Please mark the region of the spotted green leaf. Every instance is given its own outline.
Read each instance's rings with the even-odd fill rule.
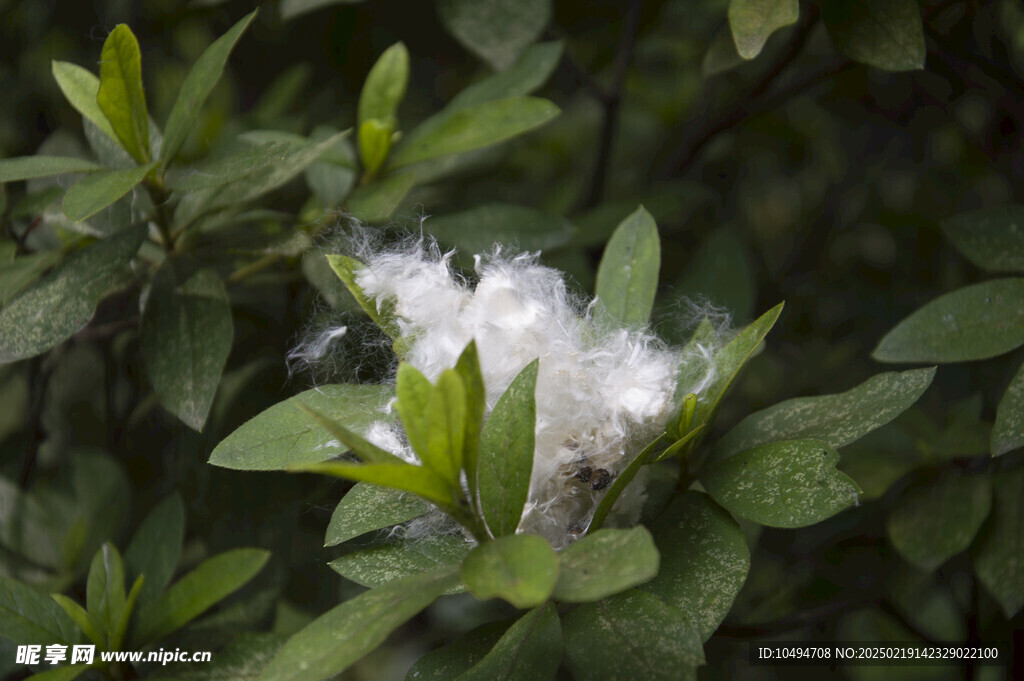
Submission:
[[[140,164],[148,163],[151,158],[148,116],[142,82],[140,49],[135,36],[126,24],[118,24],[108,35],[101,52],[99,87],[97,93],[97,102],[123,148]]]

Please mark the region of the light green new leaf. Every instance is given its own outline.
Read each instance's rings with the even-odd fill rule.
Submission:
[[[51,597],[40,591],[20,582],[0,575],[0,636],[5,638],[18,645],[27,645],[31,644],[46,645],[59,644],[70,645],[79,641],[79,630],[71,619]]]
[[[470,106],[497,99],[530,94],[542,86],[550,77],[561,58],[563,50],[561,40],[531,45],[525,50],[510,68],[490,76],[465,88],[454,97],[444,109],[448,112],[453,112]]]
[[[477,471],[480,507],[492,535],[496,537],[513,534],[518,526],[528,494],[533,465],[536,422],[535,392],[539,361],[535,359],[519,373],[498,401],[488,419],[481,434]]]
[[[562,659],[563,649],[561,626],[554,604],[548,603],[528,612],[509,628],[482,659],[463,673],[455,677],[456,681],[548,681],[554,678]]]
[[[91,72],[73,63],[52,61],[52,73],[59,87],[71,105],[108,137],[112,141],[117,142],[117,136],[106,116],[101,109],[97,101],[100,84],[100,80]]]
[[[332,515],[325,537],[325,546],[333,546],[371,531],[387,528],[421,516],[430,510],[430,506],[417,496],[397,490],[373,484],[360,482],[353,486],[340,501]]]
[[[1007,205],[980,209],[959,214],[943,222],[943,231],[957,249],[979,268],[994,272],[1003,271],[1024,272],[1024,205]]]
[[[293,472],[304,472],[324,474],[359,482],[367,482],[403,490],[417,495],[433,503],[446,510],[451,510],[457,507],[455,489],[443,478],[430,469],[406,463],[357,464],[346,462],[323,462],[317,463],[298,464],[288,467]]]
[[[138,648],[160,639],[177,630],[246,584],[263,568],[270,556],[269,552],[257,549],[245,548],[227,551],[206,560],[175,583],[154,601],[138,612],[133,639],[133,647]]]
[[[383,417],[379,410],[393,395],[391,386],[340,384],[323,386],[300,393],[267,409],[248,421],[219,443],[212,453],[209,462],[214,465],[240,470],[282,470],[293,464],[323,461],[344,453],[347,449],[333,437],[330,432],[297,408],[296,404],[303,404],[352,430],[356,431]]]
[[[87,637],[91,641],[98,646],[103,647],[107,645],[104,627],[98,622],[78,603],[64,595],[55,593],[50,595],[54,600]]]
[[[97,102],[124,149],[140,164],[148,163],[151,158],[149,139],[149,122],[142,81],[140,49],[135,36],[127,25],[119,24],[111,32],[104,43],[101,53],[99,86],[97,94]]]
[[[1024,344],[1024,278],[1003,278],[968,286],[942,296],[928,303],[903,320],[880,341],[872,356],[876,360],[886,362],[931,362],[946,363],[986,359],[1006,353]]]
[[[429,426],[427,437],[427,450],[420,458],[426,466],[431,467],[454,485],[458,485],[465,455],[466,410],[467,406],[466,392],[461,377],[456,371],[450,369],[443,372],[433,390],[431,400],[426,411]]]
[[[998,406],[991,437],[991,452],[993,456],[999,456],[1017,448],[1024,446],[1024,363],[1011,381]]]
[[[342,556],[329,563],[330,567],[347,579],[366,587],[375,588],[415,574],[434,572],[449,565],[454,570],[473,547],[464,538],[451,535],[439,535],[382,544]],[[465,590],[460,584],[447,591],[453,593]]]
[[[383,223],[389,219],[405,198],[416,182],[416,173],[411,171],[395,172],[384,177],[376,179],[369,184],[357,188],[349,195],[347,203],[348,209],[355,218],[370,223]]]
[[[145,576],[144,586],[138,597],[140,604],[145,604],[155,599],[171,580],[181,555],[185,530],[185,509],[180,495],[174,493],[159,502],[145,517],[127,548],[124,557],[129,580]]]
[[[923,570],[932,571],[950,558],[968,548],[991,509],[991,482],[987,476],[968,474],[954,469],[941,474],[935,479],[911,488],[900,497],[888,518],[887,529],[892,544],[905,559]]]
[[[258,10],[254,10],[239,21],[215,41],[200,55],[183,82],[166,124],[160,160],[165,167],[173,160],[198,117],[203,104],[222,75],[228,58],[239,38],[257,14]]]
[[[821,6],[822,18],[837,49],[849,57],[859,62],[882,69],[893,71],[915,70],[924,68],[926,51],[921,14],[917,0],[830,0]]]
[[[143,180],[156,164],[152,163],[146,165],[118,170],[102,170],[88,175],[77,182],[66,192],[62,201],[62,210],[67,217],[76,222],[85,220],[124,196]]]
[[[126,230],[110,238],[98,242],[74,253],[49,273],[8,303],[0,312],[0,363],[15,361],[40,354],[68,338],[86,325],[92,316],[99,299],[118,279],[123,269],[145,239],[146,231],[145,226]]]
[[[470,592],[480,599],[499,597],[522,609],[534,607],[544,603],[551,595],[558,579],[559,567],[557,554],[542,536],[526,534],[516,534],[501,537],[477,546],[464,560],[461,567],[461,577]]]
[[[973,560],[976,575],[982,584],[998,601],[1006,618],[1011,620],[1024,606],[1024,468],[998,473],[992,480],[994,496],[991,524],[987,530],[980,535],[974,551]]]
[[[371,120],[375,120],[392,131],[396,128],[397,109],[405,94],[409,77],[409,54],[404,44],[400,42],[393,45],[383,52],[368,74],[361,92],[358,107],[357,118],[361,138],[363,125]]]
[[[337,675],[385,641],[389,634],[426,607],[456,584],[458,579],[451,570],[435,573],[412,576],[366,592],[341,604],[318,618],[291,638],[263,671],[259,681],[320,681]]]
[[[191,428],[201,431],[205,423],[233,342],[233,325],[227,293],[218,275],[209,269],[191,273],[185,264],[168,258],[154,277],[140,323],[140,345],[148,376],[162,404]]]
[[[135,581],[128,595],[119,619],[115,621],[109,635],[109,647],[113,650],[120,650],[125,639],[132,616],[135,609],[137,600],[145,581],[144,575],[140,575]]]
[[[750,555],[743,532],[733,518],[704,494],[691,491],[675,498],[656,522],[654,536],[661,558],[659,573],[653,580],[639,587],[682,611],[695,626],[702,642],[708,640],[725,618],[745,581],[750,565]]]
[[[807,438],[821,440],[836,448],[852,443],[864,435],[889,422],[917,401],[931,383],[935,373],[935,367],[907,371],[878,374],[851,390],[838,394],[790,399],[750,415],[725,435],[716,446],[716,455],[722,457],[769,442]]]
[[[696,668],[705,662],[700,639],[695,628],[682,612],[644,591],[634,589],[603,600],[582,605],[566,615],[562,623],[566,657],[574,679],[581,681],[619,681],[623,679],[642,679],[646,681],[696,681]]]
[[[327,255],[327,260],[332,270],[344,284],[360,306],[380,329],[384,331],[393,342],[396,354],[401,358],[401,331],[394,313],[394,305],[392,301],[386,301],[379,304],[368,297],[356,281],[357,273],[366,266],[354,258],[342,255]]]
[[[660,243],[656,224],[652,216],[641,206],[617,227],[606,247],[597,272],[596,296],[613,319],[625,325],[646,325],[649,320],[657,288],[660,263]]]
[[[104,543],[94,557],[88,574],[86,592],[87,611],[108,636],[113,632],[122,615],[126,600],[124,581],[124,571],[122,559],[115,547],[109,543]]]
[[[857,503],[859,489],[853,480],[835,468],[840,455],[829,445],[813,438],[770,443],[742,451],[727,459],[711,462],[701,473],[700,480],[713,499],[734,514],[766,526],[788,528],[801,527],[817,523]]]
[[[572,236],[574,226],[565,219],[531,208],[509,204],[490,203],[456,213],[432,217],[424,223],[424,228],[442,242],[454,246],[463,254],[475,254],[489,252],[496,243],[511,245],[523,251],[546,251],[565,245]]]
[[[738,53],[745,59],[753,59],[760,53],[770,35],[779,29],[794,23],[799,19],[799,0],[731,0],[728,11],[728,19]]]
[[[476,343],[473,339],[461,353],[454,368],[462,380],[465,398],[464,436],[463,434],[464,450],[463,466],[469,486],[469,499],[474,512],[478,509],[478,462],[482,427],[484,422],[484,412],[486,405],[486,390],[483,380]]]
[[[440,0],[437,4],[437,10],[443,25],[463,46],[499,71],[509,67],[523,50],[537,39],[550,21],[552,0],[490,0],[486,2],[477,2],[473,0]]]
[[[430,417],[428,413],[431,401],[434,396],[434,388],[429,381],[420,371],[410,364],[402,362],[398,369],[396,379],[396,409],[400,415],[406,436],[413,450],[419,453],[428,451],[428,440],[431,427]]]
[[[37,155],[36,156],[9,158],[0,160],[0,183],[57,175],[68,173],[89,172],[104,169],[100,165],[84,159],[69,157],[61,157]]]
[[[282,0],[279,6],[280,18],[286,21],[321,8],[336,5],[358,4],[366,0]]]
[[[367,175],[371,176],[375,174],[383,164],[386,159],[391,148],[394,128],[377,119],[369,119],[360,124],[358,138],[361,160]]]
[[[398,167],[447,155],[459,153],[496,144],[524,133],[546,123],[560,113],[558,107],[548,100],[532,97],[509,97],[462,108],[450,114],[443,111],[419,125],[403,140],[392,155],[389,166]]]
[[[559,555],[559,577],[552,596],[559,601],[576,603],[596,601],[649,581],[658,574],[660,557],[653,539],[647,529],[641,526],[628,529],[604,529],[591,533],[562,550]]]

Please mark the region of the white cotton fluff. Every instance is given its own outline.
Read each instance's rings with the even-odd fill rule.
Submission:
[[[534,462],[529,496],[519,531],[540,534],[560,548],[587,529],[596,505],[607,489],[593,486],[605,470],[613,479],[665,425],[675,406],[677,373],[682,363],[695,362],[709,368],[702,349],[687,358],[667,347],[646,330],[618,328],[594,316],[569,295],[560,272],[541,265],[532,253],[503,258],[500,251],[475,258],[477,279],[474,287],[453,273],[450,264],[452,253],[442,255],[434,245],[420,242],[405,250],[359,253],[366,266],[357,274],[356,282],[377,305],[393,304],[402,336],[409,343],[405,359],[433,381],[454,365],[469,341],[476,340],[486,392],[486,417],[514,378],[529,363],[539,357],[536,397],[537,418]],[[398,425],[380,420],[369,427],[367,439],[412,462],[416,459]],[[636,523],[644,499],[642,483],[625,493],[614,510],[623,523]]]

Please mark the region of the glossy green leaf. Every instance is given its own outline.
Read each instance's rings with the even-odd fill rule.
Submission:
[[[821,6],[822,16],[833,42],[838,50],[856,61],[882,69],[893,71],[915,70],[924,68],[926,50],[920,9],[916,0],[831,0]]]
[[[382,223],[387,221],[394,213],[405,198],[416,182],[416,173],[409,171],[404,171],[390,174],[385,177],[377,179],[367,185],[359,187],[352,192],[348,199],[348,208],[354,217],[369,223]]]
[[[581,681],[607,681],[641,678],[645,681],[680,681],[696,679],[696,668],[704,663],[703,649],[697,631],[681,611],[664,603],[647,592],[634,589],[607,599],[582,605],[564,617],[563,626],[566,658],[574,679]]]
[[[991,437],[991,452],[993,456],[999,456],[1013,450],[1024,446],[1024,365],[1023,363],[1011,381],[1000,401],[997,410]]]
[[[409,577],[359,595],[330,610],[292,637],[263,671],[259,681],[319,681],[335,676],[385,641],[389,634],[426,607],[458,582],[453,572],[441,572]]]
[[[162,404],[191,428],[201,431],[205,423],[232,345],[234,331],[229,302],[222,281],[212,270],[201,270],[192,274],[183,263],[168,258],[154,277],[140,323],[140,344],[148,376]]]
[[[100,84],[100,80],[91,72],[75,64],[58,61],[52,61],[52,73],[59,87],[71,105],[90,121],[112,141],[117,141],[117,136],[106,116],[101,109],[97,101]]]
[[[394,129],[377,119],[369,119],[360,124],[358,137],[361,160],[367,174],[372,176],[382,166],[390,151]]]
[[[97,646],[106,647],[105,628],[98,622],[83,607],[73,600],[61,594],[50,594],[53,599],[86,636],[90,640]]]
[[[560,620],[553,603],[547,603],[528,612],[509,628],[482,659],[457,677],[456,681],[547,681],[554,679],[562,659],[563,647]]]
[[[117,549],[109,543],[105,543],[96,554],[92,562],[88,575],[86,592],[87,611],[109,636],[116,624],[120,619],[125,606],[126,598],[123,561]]]
[[[541,87],[550,77],[561,58],[563,50],[561,40],[534,44],[527,48],[509,68],[470,85],[458,93],[444,109],[450,113],[466,107],[501,98],[528,95]]]
[[[387,528],[421,516],[430,510],[430,505],[414,495],[397,490],[361,482],[353,486],[345,495],[336,507],[326,531],[325,546],[333,546],[371,531]]]
[[[769,442],[808,438],[824,441],[836,449],[855,441],[869,432],[889,422],[917,401],[931,383],[935,373],[935,367],[905,371],[878,374],[852,389],[838,394],[790,399],[750,415],[725,435],[716,446],[716,455],[725,456]]]
[[[530,208],[510,204],[490,203],[456,213],[432,217],[424,223],[424,228],[442,242],[454,246],[465,256],[490,252],[495,244],[504,244],[513,246],[524,251],[546,251],[567,244],[574,228],[567,220]]]
[[[148,116],[142,82],[140,49],[135,36],[126,24],[118,24],[108,35],[101,52],[100,61],[100,80],[97,95],[97,103],[109,122],[118,140],[126,151],[140,164],[148,163],[151,158]]]
[[[548,100],[532,97],[509,97],[466,107],[450,114],[443,113],[425,121],[409,133],[392,154],[390,166],[398,167],[447,155],[454,154],[492,145],[520,135],[547,122],[559,114],[559,108]]]
[[[434,572],[441,568],[450,566],[454,569],[470,551],[472,547],[463,537],[452,535],[439,535],[386,543],[344,555],[330,562],[330,567],[346,578],[363,586],[375,588],[415,574]],[[463,591],[460,585],[452,588],[449,593]]]
[[[518,534],[504,536],[476,547],[464,560],[461,567],[461,577],[470,592],[480,599],[501,598],[522,609],[534,607],[543,603],[550,597],[558,579],[559,568],[557,555],[545,539],[536,535]]]
[[[682,611],[695,626],[701,641],[706,641],[724,620],[746,579],[750,566],[750,555],[744,535],[736,521],[705,494],[691,491],[675,498],[655,523],[654,539],[661,556],[660,570],[657,577],[640,587]]]
[[[180,495],[174,493],[161,501],[147,514],[127,547],[124,557],[128,578],[132,580],[144,575],[145,581],[138,599],[140,604],[145,604],[155,599],[169,583],[177,567],[182,550],[185,531],[185,509]]]
[[[550,21],[552,0],[491,0],[487,2],[475,2],[471,0],[438,0],[437,10],[444,26],[463,46],[499,71],[509,67],[523,50],[537,39]]]
[[[336,5],[358,4],[366,0],[282,0],[279,6],[280,18],[283,20],[290,20],[294,18],[321,8]]]
[[[405,94],[409,78],[409,54],[404,44],[400,42],[393,45],[383,52],[368,74],[361,92],[358,106],[357,117],[361,139],[363,125],[372,120],[377,120],[381,126],[392,131],[396,128],[397,109]]]
[[[161,162],[165,167],[175,157],[199,116],[202,107],[210,93],[222,75],[229,56],[239,38],[257,14],[258,10],[254,10],[239,21],[209,46],[200,56],[192,67],[182,84],[166,124],[161,154]]]
[[[67,217],[74,221],[82,221],[92,216],[124,196],[143,180],[155,166],[154,162],[146,165],[120,170],[104,170],[92,173],[81,179],[65,193],[62,203],[62,210]]]
[[[742,451],[726,459],[712,462],[700,473],[700,480],[713,499],[734,514],[767,526],[788,528],[801,527],[817,523],[857,503],[859,490],[853,479],[835,469],[840,455],[829,445],[819,440],[802,439],[769,443]]]
[[[477,478],[481,511],[493,536],[512,535],[518,526],[528,494],[533,465],[536,421],[535,393],[539,361],[535,359],[520,372],[497,402],[488,419],[481,434]]]
[[[57,175],[68,173],[89,172],[103,169],[103,167],[93,162],[79,158],[36,155],[34,156],[0,159],[0,183]]]
[[[559,577],[552,596],[559,601],[580,603],[594,601],[604,598],[649,581],[658,574],[660,556],[649,531],[641,525],[630,529],[604,529],[591,533],[562,550],[559,554]]]
[[[731,314],[734,322],[747,322],[752,316],[756,299],[756,280],[751,257],[745,245],[731,228],[722,227],[713,231],[700,245],[688,260],[679,277],[672,288],[672,300],[678,300],[684,297],[693,300],[708,300],[715,305],[726,308]]]
[[[89,246],[73,254],[48,274],[9,302],[0,312],[0,362],[10,362],[40,354],[71,336],[86,325],[92,316],[98,301],[111,286],[116,283],[124,267],[139,248],[146,235],[146,228],[133,228]]]
[[[405,461],[394,454],[376,445],[359,435],[349,430],[339,423],[323,415],[304,404],[297,402],[296,407],[305,413],[327,430],[342,444],[347,447],[363,461],[376,464],[389,464],[406,465]]]
[[[968,548],[991,509],[991,484],[988,477],[949,469],[934,479],[911,488],[900,497],[888,518],[887,527],[892,544],[903,557],[919,568],[930,571],[938,567],[948,559]]]
[[[398,368],[396,379],[396,389],[397,401],[395,406],[401,418],[406,436],[412,448],[417,452],[428,452],[428,440],[431,424],[428,414],[429,406],[435,390],[430,382],[420,371],[410,364],[401,363]]]
[[[452,369],[442,372],[434,389],[432,399],[427,412],[430,422],[427,455],[421,458],[425,465],[433,467],[443,476],[457,486],[459,482],[465,456],[466,413],[467,405],[466,392],[461,377]]]
[[[350,430],[359,430],[384,416],[379,410],[393,395],[391,386],[364,384],[323,385],[304,392],[269,408],[246,422],[220,443],[211,454],[210,463],[222,467],[243,470],[282,470],[293,464],[322,461],[344,453],[347,449],[325,429],[294,406],[301,403],[344,425]]]
[[[729,23],[738,53],[745,59],[753,59],[760,53],[769,36],[779,29],[794,23],[799,19],[799,0],[731,0],[728,11]]]
[[[627,325],[646,325],[649,320],[657,288],[660,263],[660,243],[656,224],[652,216],[642,206],[620,223],[606,246],[597,273],[596,296],[613,319]]]
[[[903,320],[880,341],[872,356],[877,360],[885,362],[932,362],[945,363],[986,359],[1006,353],[1024,344],[1024,278],[1004,278],[971,285],[944,295],[926,304]]]
[[[205,164],[168,174],[166,182],[171,189],[181,192],[190,192],[228,184],[285,159],[289,148],[287,144],[282,142],[268,142],[254,145],[246,144],[238,151],[210,161]]]
[[[180,628],[246,584],[263,568],[270,556],[267,551],[246,548],[227,551],[206,560],[175,583],[148,606],[141,608],[137,616],[133,642],[138,648],[164,637]]]
[[[75,624],[54,600],[44,593],[27,585],[4,576],[0,576],[0,635],[18,645],[27,645],[31,644],[44,645],[60,644],[69,645],[79,641],[79,631]]]
[[[958,250],[979,268],[994,272],[1024,272],[1024,205],[1005,205],[961,213],[943,222],[943,231]]]
[[[430,469],[420,466],[404,463],[358,464],[346,462],[324,462],[318,463],[295,464],[289,467],[294,472],[306,472],[330,475],[358,482],[367,482],[407,491],[417,495],[447,510],[453,509],[457,503],[454,489],[449,482]]]
[[[486,391],[481,370],[476,342],[472,340],[461,353],[456,363],[455,370],[461,378],[465,395],[464,442],[464,451],[463,466],[469,487],[469,501],[474,512],[478,511],[478,487],[479,483],[478,468],[478,461],[482,429],[486,404]]]
[[[1014,618],[1024,607],[1024,468],[997,473],[992,480],[994,498],[990,523],[980,535],[973,554],[973,564],[978,579],[988,592],[994,596],[1008,620]]]

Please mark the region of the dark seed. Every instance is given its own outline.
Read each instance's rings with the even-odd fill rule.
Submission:
[[[597,491],[606,488],[609,484],[612,477],[608,470],[600,468],[593,472],[594,476],[594,479],[591,483],[591,489]]]
[[[575,477],[585,483],[590,481],[593,473],[593,469],[588,466],[583,466],[576,473]]]

